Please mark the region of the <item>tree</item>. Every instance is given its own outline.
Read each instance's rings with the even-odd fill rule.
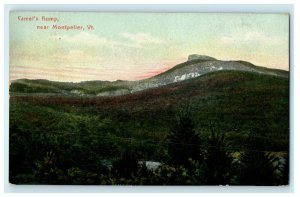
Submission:
[[[190,111],[188,107],[180,112],[178,116],[177,122],[174,127],[169,136],[169,140],[168,151],[171,158],[171,163],[178,165],[183,165],[187,167],[190,165],[189,158],[197,161],[203,161],[203,156],[201,146],[203,145],[199,136],[194,130],[194,125],[192,120],[190,117]]]
[[[278,184],[277,179],[277,173],[276,173],[279,169],[279,163],[277,158],[269,152],[263,151],[264,143],[264,139],[259,135],[261,131],[253,131],[251,132],[246,145],[246,150],[241,153],[240,160],[240,168],[238,174],[238,184],[245,185],[274,185]]]
[[[212,129],[211,131],[211,135],[208,139],[207,150],[205,156],[205,162],[204,160],[205,165],[204,170],[205,184],[210,185],[224,185],[229,184],[231,175],[230,172],[233,159],[230,154],[226,148],[226,146],[224,138],[224,133],[221,134],[216,132]]]

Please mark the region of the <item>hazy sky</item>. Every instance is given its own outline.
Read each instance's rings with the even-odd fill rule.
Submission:
[[[289,70],[289,17],[285,14],[245,14],[165,13],[122,13],[70,12],[11,12],[10,17],[10,81],[21,78],[40,79],[46,79],[58,81],[115,80],[119,79],[126,80],[135,80],[149,77],[168,69],[186,60],[189,54],[197,54],[208,55],[221,60],[245,60],[260,66]],[[84,30],[58,30],[52,29],[52,25],[62,26],[67,25],[76,25],[83,26]],[[58,18],[59,22],[47,21],[42,21],[42,16],[49,18]],[[36,29],[41,25],[50,26],[47,30]],[[34,21],[22,20],[22,19],[35,16]],[[88,30],[87,25],[93,25],[94,30]]]

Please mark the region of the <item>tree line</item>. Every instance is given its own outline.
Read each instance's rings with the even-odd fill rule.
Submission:
[[[259,137],[263,134],[263,128],[259,127],[255,128],[250,132],[243,150],[238,151],[231,149],[226,139],[225,134],[211,127],[210,135],[202,138],[195,130],[195,126],[188,109],[182,109],[177,116],[177,120],[166,139],[166,142],[161,151],[165,152],[165,157],[159,161],[161,165],[154,169],[149,169],[145,162],[141,162],[144,153],[140,151],[129,141],[118,144],[115,137],[94,138],[88,135],[75,137],[67,134],[60,135],[41,132],[37,134],[32,132],[10,129],[10,160],[9,164],[10,182],[18,184],[79,184],[136,185],[285,185],[289,183],[289,160],[288,153],[283,156],[279,156],[271,152],[264,150],[264,138]],[[65,140],[72,137],[71,141]]]

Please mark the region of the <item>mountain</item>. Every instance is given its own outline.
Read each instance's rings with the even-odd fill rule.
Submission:
[[[267,139],[265,150],[282,151],[288,149],[289,129],[289,82],[288,78],[243,71],[224,71],[212,72],[195,78],[150,89],[120,96],[108,97],[93,97],[67,96],[56,95],[52,96],[40,95],[11,96],[10,101],[11,115],[21,117],[18,122],[11,121],[10,123],[16,126],[23,125],[38,128],[44,125],[49,127],[49,131],[56,130],[58,125],[71,124],[70,129],[74,127],[70,122],[74,120],[82,121],[86,119],[78,119],[79,115],[89,118],[96,116],[108,118],[114,122],[110,125],[117,125],[116,135],[123,135],[134,136],[140,139],[149,139],[162,142],[176,120],[176,115],[180,109],[186,105],[190,106],[191,117],[196,125],[196,130],[205,134],[209,132],[212,126],[217,130],[227,133],[233,145],[242,146],[247,138],[247,132],[251,131],[253,127],[261,128],[263,137]],[[96,119],[90,125],[96,124]]]
[[[46,80],[34,80],[22,79],[11,82],[10,93],[20,93],[43,94],[55,94],[89,96],[116,96],[128,94],[148,89],[162,86],[183,81],[201,76],[208,73],[225,70],[254,72],[260,74],[270,75],[288,78],[288,71],[276,69],[272,69],[256,66],[249,62],[243,61],[224,61],[215,59],[215,58],[203,55],[192,54],[188,57],[187,61],[177,65],[167,71],[147,79],[136,81],[125,81],[119,80],[111,82],[109,81],[87,81],[78,83],[60,82],[54,82]]]
[[[87,180],[98,180],[103,177],[102,172],[106,172],[103,163],[114,162],[129,149],[140,161],[157,161],[161,163],[169,164],[170,160],[169,152],[170,136],[177,127],[182,114],[189,122],[178,125],[183,128],[192,128],[201,140],[201,144],[186,143],[185,146],[201,147],[204,153],[211,145],[208,140],[214,133],[222,135],[223,145],[214,146],[223,150],[237,161],[246,150],[252,154],[265,153],[283,158],[288,157],[289,151],[289,78],[280,76],[281,71],[257,67],[253,67],[254,73],[247,70],[218,70],[205,73],[200,76],[177,82],[171,82],[186,67],[196,67],[195,64],[204,65],[212,60],[192,59],[162,74],[143,81],[147,83],[152,80],[156,82],[165,75],[169,81],[162,82],[168,84],[127,94],[121,91],[131,91],[130,87],[136,87],[141,81],[136,82],[120,81],[111,82],[103,81],[96,81],[76,83],[61,83],[42,80],[21,80],[22,83],[12,83],[11,90],[19,84],[25,94],[11,92],[9,103],[9,134],[10,182],[24,184],[36,184],[38,180],[59,180],[55,184],[60,183],[61,177],[68,177],[61,180],[81,180],[85,185]],[[118,96],[77,96],[83,94],[98,94],[100,93],[125,94]],[[249,144],[253,144],[252,132],[256,143],[249,148]],[[236,174],[234,170],[234,184],[236,184]],[[182,147],[183,143],[173,143]],[[52,173],[46,176],[44,172],[48,172]],[[86,177],[78,179],[79,175]],[[196,61],[203,63],[190,63]],[[234,65],[244,64],[238,62]],[[36,91],[42,92],[37,95]]]
[[[284,77],[288,77],[288,72],[286,71],[274,69],[270,69],[262,67],[256,66],[248,62],[244,61],[225,61],[217,60],[214,58],[208,56],[196,55],[190,55],[187,61],[183,63],[179,64],[167,71],[151,78],[139,81],[137,85],[132,89],[135,91],[146,89],[150,87],[159,87],[159,86],[177,82],[201,76],[207,73],[225,70],[243,71],[254,72],[261,74],[265,74]]]

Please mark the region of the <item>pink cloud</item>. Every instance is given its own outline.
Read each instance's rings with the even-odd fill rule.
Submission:
[[[182,59],[175,59],[177,60],[172,60],[168,61],[163,65],[165,66],[161,66],[161,68],[144,73],[135,77],[134,80],[140,80],[149,78],[155,76],[164,72],[172,68],[178,64],[183,62],[186,60]]]

